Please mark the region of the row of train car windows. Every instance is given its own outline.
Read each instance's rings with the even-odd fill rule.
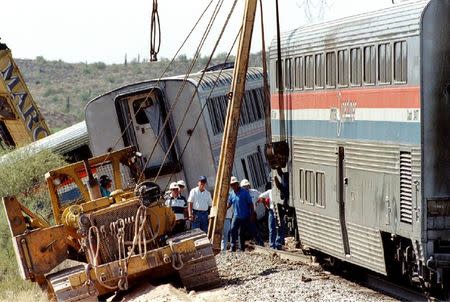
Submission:
[[[282,60],[282,70],[284,85],[285,89],[318,89],[342,87],[367,85],[401,83],[406,83],[407,79],[407,45],[405,40],[392,43],[386,43],[354,48],[289,58]],[[278,72],[276,72],[276,87],[279,88]]]
[[[264,119],[264,107],[263,88],[256,88],[258,89],[247,90],[245,93],[241,111],[240,122],[240,126],[252,123]],[[206,100],[213,133],[215,135],[222,133],[224,129],[225,120],[227,111],[228,99],[227,94],[215,97],[209,98]]]
[[[262,154],[260,146],[256,146],[258,151],[254,153],[249,155],[245,158],[241,158],[241,162],[244,173],[245,178],[250,180],[254,188],[259,188],[264,186],[268,180],[268,175]]]
[[[325,175],[323,172],[316,172],[311,170],[307,170],[299,169],[299,198],[301,202],[305,202],[311,205],[315,205],[321,207],[325,207],[326,204]]]

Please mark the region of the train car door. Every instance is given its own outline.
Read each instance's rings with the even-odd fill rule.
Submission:
[[[164,99],[159,89],[154,89],[150,91],[144,91],[120,97],[118,102],[121,119],[121,127],[124,132],[125,145],[135,145],[143,155],[142,165],[145,165],[144,169],[146,177],[154,177],[158,172],[162,164],[162,169],[159,173],[162,175],[169,173],[175,173],[180,171],[180,167],[178,163],[175,148],[173,146],[165,159],[165,155],[169,149],[173,137],[169,126],[162,128],[166,117],[166,113],[163,101]],[[158,136],[162,132],[159,142],[155,145]],[[127,126],[131,123],[130,127]]]
[[[337,185],[338,193],[337,195],[339,207],[339,217],[344,250],[345,255],[350,255],[350,249],[348,236],[346,224],[345,211],[346,213],[345,206],[345,187],[347,184],[347,179],[344,172],[345,156],[344,146],[339,146],[338,157],[338,174],[337,181],[338,179]]]

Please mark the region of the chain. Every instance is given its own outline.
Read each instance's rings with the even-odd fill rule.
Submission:
[[[153,7],[151,15],[150,32],[150,61],[157,61],[157,55],[159,51],[161,42],[161,32],[159,15],[158,10],[158,2],[157,0],[153,0]]]

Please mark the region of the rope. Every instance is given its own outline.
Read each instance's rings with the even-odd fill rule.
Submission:
[[[163,77],[167,72],[175,60],[181,50],[184,46],[207,11],[213,2],[215,0],[210,0],[210,1],[201,14],[181,45],[176,52],[169,63],[161,74],[156,83],[154,87],[150,90],[145,99],[141,104],[138,109],[133,116],[136,116],[150,97],[157,86]],[[114,143],[113,146],[105,158],[100,165],[101,167],[108,160],[110,155],[112,151],[117,145],[128,129],[132,124],[131,118],[125,127]]]
[[[192,133],[194,133],[197,126],[204,111],[207,106],[207,102],[204,103],[201,110],[192,129]],[[223,64],[223,66],[217,75],[215,83],[208,96],[206,99],[209,99],[217,85],[217,83],[225,67],[225,64]],[[224,63],[228,61],[229,57],[242,30],[242,28],[240,28],[240,29],[234,40],[232,45],[225,59]],[[181,153],[180,152],[179,160],[181,160],[184,153],[192,137],[192,135],[190,135],[187,140]],[[172,172],[165,187],[164,191],[166,191],[172,179],[175,174],[176,173]]]
[[[180,87],[175,98],[175,100],[171,106],[167,114],[164,122],[162,128],[158,134],[149,156],[145,162],[144,167],[139,176],[140,180],[145,170],[145,169],[153,156],[157,145],[160,144],[160,141],[164,134],[164,131],[168,124],[171,116],[174,110],[180,99],[181,94],[187,82],[187,80],[193,69],[197,61],[204,44],[211,30],[213,24],[225,0],[219,0],[215,8],[208,24],[197,48],[196,52],[186,73],[183,79],[182,85]],[[170,153],[171,148],[168,148],[167,152]]]
[[[221,39],[231,17],[235,7],[237,3],[237,0],[235,0],[227,17],[217,40],[211,53],[208,61],[205,68],[202,73],[200,78],[198,82],[198,86],[201,83],[208,67],[212,60],[212,59]],[[179,126],[166,153],[165,154],[163,161],[159,169],[157,174],[154,179],[154,182],[156,182],[162,170],[164,164],[167,158],[171,148],[172,148],[175,142],[179,132],[187,116],[187,114],[192,104],[196,94],[196,92],[194,92],[190,100],[187,108],[184,113],[183,117]]]
[[[157,54],[159,53],[161,41],[161,32],[159,15],[158,10],[158,0],[153,0],[153,7],[151,15],[150,32],[150,61],[157,61]]]
[[[91,226],[88,231],[88,253],[91,260],[92,258],[94,273],[96,276],[96,280],[104,287],[111,290],[114,290],[118,288],[117,286],[110,286],[106,284],[102,281],[102,278],[98,276],[98,270],[97,272],[98,263],[98,259],[100,246],[99,241],[100,243],[100,236],[98,228],[95,226]],[[95,241],[96,247],[94,248],[93,236],[93,232],[95,235]],[[87,267],[87,271],[89,270]]]

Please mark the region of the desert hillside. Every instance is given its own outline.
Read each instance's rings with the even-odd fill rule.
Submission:
[[[68,63],[61,61],[49,61],[42,57],[34,59],[15,59],[20,68],[34,98],[40,107],[50,127],[55,131],[71,125],[84,119],[84,107],[88,101],[97,96],[111,90],[130,83],[158,78],[169,63],[169,59],[164,58],[157,62],[140,62],[136,59],[120,64],[114,64],[108,65],[102,62],[92,63]],[[191,63],[191,59],[181,54],[170,67],[165,75],[169,76],[185,74]],[[208,57],[201,57],[193,68],[193,72],[201,70],[205,67],[208,60]],[[254,66],[261,66],[261,54],[253,54],[249,65]],[[220,54],[213,59],[213,64],[223,63],[227,54]]]

